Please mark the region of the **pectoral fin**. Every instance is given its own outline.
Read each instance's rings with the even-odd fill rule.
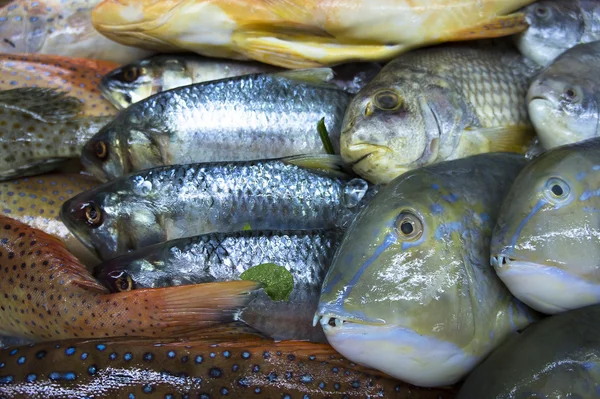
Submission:
[[[443,36],[441,41],[466,41],[507,36],[516,34],[525,31],[529,26],[525,18],[525,13],[515,13],[503,16],[498,16],[492,19],[485,21],[478,25],[469,27],[458,31],[454,31],[445,36]]]
[[[343,161],[340,155],[318,154],[311,154],[309,155],[301,155],[282,158],[281,161],[306,169],[329,176],[345,178],[354,177],[354,174],[348,166]]]
[[[76,98],[68,95],[64,92],[48,88],[41,88],[27,87],[0,91],[0,107],[6,109],[24,113],[41,122],[50,123],[54,123],[64,121],[76,117],[81,110],[83,104]]]
[[[529,126],[505,126],[501,127],[480,128],[475,131],[489,143],[488,151],[492,152],[504,152],[525,153],[535,136],[535,132],[533,128]]]

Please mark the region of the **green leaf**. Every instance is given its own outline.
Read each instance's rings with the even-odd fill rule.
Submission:
[[[323,118],[318,122],[317,127],[317,129],[325,149],[327,153],[332,155],[336,153],[335,152],[332,144],[330,140],[329,135],[326,128],[325,121],[324,123],[325,118]]]
[[[294,285],[293,275],[284,267],[271,263],[265,263],[250,268],[243,272],[239,277],[243,280],[261,282],[265,291],[273,301],[287,301],[293,289]]]

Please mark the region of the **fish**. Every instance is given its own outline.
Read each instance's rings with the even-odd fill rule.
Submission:
[[[546,150],[559,146],[573,143],[595,137],[600,136],[600,130],[598,126],[600,109],[600,81],[598,80],[600,56],[600,41],[577,45],[563,53],[538,75],[532,83],[527,94],[528,111],[541,143]]]
[[[104,61],[39,54],[0,54],[0,90],[9,90],[14,88],[23,87],[55,88],[77,98],[83,104],[79,116],[114,116],[117,111],[101,94],[98,88],[102,76],[117,67],[116,63]]]
[[[252,281],[240,281],[222,282],[167,288],[141,290],[112,294],[94,278],[76,258],[68,252],[62,241],[16,220],[0,214],[0,266],[3,271],[3,277],[0,281],[0,334],[25,338],[34,341],[48,341],[79,338],[105,338],[127,336],[155,338],[186,336],[207,326],[233,320],[236,313],[246,305],[252,291],[260,285]]]
[[[6,366],[0,369],[0,395],[5,398],[29,397],[76,398],[159,398],[189,397],[200,398],[230,396],[236,398],[317,398],[349,396],[362,397],[383,397],[405,399],[451,399],[457,393],[455,388],[429,390],[417,388],[346,360],[328,345],[293,341],[277,342],[265,339],[248,338],[229,341],[216,339],[197,339],[181,342],[164,341],[152,342],[129,339],[64,341],[1,349],[0,361]]]
[[[324,228],[346,227],[363,206],[374,196],[378,189],[364,180],[335,169],[340,157],[329,155],[315,156],[303,156],[269,160],[173,165],[145,170],[115,179],[75,196],[64,203],[61,210],[61,220],[75,236],[104,260],[150,245],[175,239],[216,232],[232,232],[245,230],[282,230],[287,229],[304,230]]]
[[[516,297],[533,308],[546,314],[554,314],[600,302],[600,278],[597,274],[597,258],[600,254],[600,246],[596,243],[600,230],[595,218],[600,209],[600,137],[568,145],[557,147],[543,153],[526,166],[514,182],[502,206],[491,244],[491,263],[499,277]]]
[[[237,161],[284,157],[293,155],[327,153],[316,126],[323,117],[331,141],[338,153],[339,136],[343,115],[352,94],[321,82],[331,77],[331,70],[327,68],[319,71],[293,71],[282,74],[253,74],[185,86],[158,93],[127,108],[89,140],[82,151],[81,160],[88,171],[104,181],[134,172],[158,166],[204,162]]]
[[[124,46],[108,39],[96,31],[92,25],[91,16],[93,9],[101,0],[6,0],[1,3],[0,10],[0,53],[20,53],[57,55],[71,57],[104,60],[124,64],[149,55],[151,52],[129,46]]]
[[[302,231],[245,231],[230,233],[216,233],[172,240],[147,247],[109,260],[94,267],[94,277],[113,292],[129,291],[133,289],[166,287],[220,281],[239,280],[242,273],[250,268],[261,264],[272,263],[286,268],[292,275],[294,284],[290,297],[284,301],[275,301],[262,291],[258,291],[255,298],[240,313],[238,318],[260,332],[277,340],[309,340],[313,342],[327,342],[321,328],[314,328],[311,323],[318,304],[321,285],[342,235],[340,229]]]
[[[540,315],[515,298],[496,275],[489,261],[491,235],[500,206],[512,182],[527,162],[524,156],[510,153],[487,153],[425,166],[403,174],[381,189],[347,229],[324,280],[314,323],[320,323],[328,341],[338,352],[353,362],[377,369],[403,381],[422,387],[444,386],[457,383],[506,338],[539,319]]]
[[[559,0],[539,0],[523,9],[528,26],[527,30],[514,36],[517,47],[523,55],[543,66],[547,66],[561,54],[578,44],[600,40],[600,21],[597,17],[600,8],[596,0],[587,0],[565,1]]]
[[[520,334],[506,341],[467,377],[456,397],[458,399],[561,398],[597,398],[600,380],[599,369],[600,345],[597,330],[600,325],[600,306],[594,305],[549,317],[528,327]]]
[[[99,89],[106,98],[118,109],[123,109],[156,93],[187,85],[251,74],[280,72],[285,69],[262,63],[210,58],[191,53],[185,54],[164,54],[156,55],[121,66],[104,75],[99,85]],[[351,63],[337,66],[333,69],[335,75],[331,81],[343,90],[354,94],[380,71],[381,67],[378,63]]]
[[[55,89],[27,87],[0,91],[0,147],[0,181],[40,174],[54,170],[70,160],[79,156],[85,144],[98,130],[113,118],[109,116],[87,117],[78,117],[83,104],[76,98]]]
[[[91,267],[101,263],[99,259],[76,238],[67,228],[61,220],[59,215],[62,204],[68,199],[80,193],[88,190],[100,184],[95,178],[81,174],[62,174],[53,173],[45,175],[0,182],[0,209],[1,213],[62,240],[69,251],[86,266]]]
[[[308,0],[208,0],[140,1],[104,0],[92,12],[92,23],[100,33],[119,43],[159,52],[184,51],[194,52],[205,56],[257,61],[290,69],[299,69],[329,66],[358,61],[385,61],[415,48],[452,41],[502,37],[524,31],[528,27],[524,14],[515,12],[535,0],[422,0],[418,2],[410,0],[386,0],[375,2],[356,0],[332,1]]]
[[[459,44],[424,49],[401,55],[390,63],[351,100],[344,117],[340,145],[341,154],[345,162],[351,165],[356,173],[373,183],[384,184],[412,169],[442,161],[488,152],[506,152],[525,153],[536,135],[527,114],[526,94],[533,77],[541,68],[523,58],[516,50]]]

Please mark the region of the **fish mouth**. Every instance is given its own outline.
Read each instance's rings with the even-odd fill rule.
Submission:
[[[105,75],[97,87],[103,97],[113,105],[119,111],[124,109],[128,106],[125,100],[123,92],[114,87],[111,88],[111,85]],[[119,97],[123,97],[123,100],[120,100]]]
[[[392,152],[390,148],[386,146],[368,143],[359,143],[355,144],[348,145],[344,152],[344,156],[352,167],[356,166],[362,162],[375,155],[380,154],[380,155]]]

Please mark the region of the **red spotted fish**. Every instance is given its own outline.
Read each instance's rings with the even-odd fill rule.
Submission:
[[[42,341],[75,338],[134,336],[160,338],[194,333],[203,327],[232,319],[234,315],[249,299],[248,293],[257,287],[257,283],[246,281],[224,282],[155,289],[146,289],[123,293],[112,294],[95,280],[57,238],[10,218],[0,215],[0,269],[2,273],[0,284],[0,334],[16,336]]]

